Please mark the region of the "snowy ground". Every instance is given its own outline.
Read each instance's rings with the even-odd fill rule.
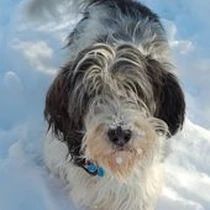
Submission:
[[[183,132],[177,135],[172,141],[172,152],[168,158],[166,162],[166,185],[159,203],[159,210],[202,210],[210,210],[210,131],[206,130],[199,126],[194,124],[188,120],[186,121]]]
[[[64,39],[75,23],[75,19],[71,19],[59,2],[63,4],[66,0],[55,1],[37,0],[45,9],[40,9],[47,17],[38,16],[36,24],[32,24],[29,16],[24,21],[20,21],[25,5],[30,0],[0,0],[0,123],[0,210],[75,210],[67,194],[65,187],[61,181],[49,174],[43,163],[42,154],[42,146],[45,127],[42,114],[45,94],[50,82],[59,66],[67,59],[68,55],[66,50],[61,49],[64,45]],[[209,81],[210,75],[210,46],[208,42],[210,35],[210,25],[209,18],[210,4],[209,0],[198,1],[194,0],[178,0],[172,3],[167,0],[141,0],[160,14],[165,25],[178,69],[178,75],[181,79],[186,96],[187,104],[187,118],[183,131],[171,140],[172,150],[166,162],[166,184],[156,210],[210,210],[210,129],[210,102],[210,85]]]
[[[0,210],[74,210],[66,192],[65,187],[58,179],[49,174],[43,164],[41,152],[42,139],[40,138],[43,133],[35,124],[26,123],[7,132],[0,132],[0,195]],[[166,162],[166,184],[159,202],[157,210],[210,210],[210,135],[210,131],[204,129],[187,120],[185,124],[183,132],[172,139],[172,144],[173,150]]]

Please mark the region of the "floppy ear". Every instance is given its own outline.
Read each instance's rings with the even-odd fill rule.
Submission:
[[[154,96],[156,104],[156,110],[154,114],[155,117],[161,119],[166,122],[169,128],[170,135],[174,135],[178,130],[182,128],[184,122],[185,114],[185,100],[183,92],[181,87],[176,76],[171,72],[166,69],[168,69],[172,68],[167,64],[163,64],[163,65],[159,62],[153,59],[149,58],[147,58],[147,62],[148,74],[150,80],[153,87]]]
[[[80,160],[81,162],[80,156],[81,142],[83,137],[83,133],[79,131],[81,131],[82,126],[80,113],[76,112],[74,115],[70,116],[69,109],[69,105],[72,105],[71,100],[72,100],[70,96],[71,86],[72,85],[70,76],[72,68],[72,63],[69,63],[64,67],[62,69],[54,80],[48,91],[46,98],[44,114],[45,118],[49,125],[48,129],[52,129],[52,131],[60,141],[64,141],[67,145],[73,161],[78,164]]]
[[[168,124],[169,128],[170,134],[173,135],[178,131],[178,129],[182,128],[184,122],[185,112],[185,101],[183,92],[176,77],[176,76],[169,72],[165,72],[162,76],[162,86],[160,96],[159,104],[159,108],[156,113],[157,117],[163,120]]]
[[[67,69],[64,68],[57,76],[54,80],[48,91],[46,98],[45,105],[44,115],[49,125],[49,129],[51,128],[57,137],[64,136],[67,131],[67,126],[69,125],[70,121],[68,113],[68,84]]]

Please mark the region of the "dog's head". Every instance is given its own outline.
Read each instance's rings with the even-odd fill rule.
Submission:
[[[54,133],[63,140],[66,141],[72,156],[82,156],[99,164],[110,170],[119,177],[123,177],[129,174],[133,169],[136,163],[141,164],[148,164],[156,158],[161,158],[161,144],[160,137],[168,137],[175,134],[179,128],[181,128],[184,120],[185,108],[184,96],[181,88],[174,74],[170,71],[171,67],[169,63],[161,63],[149,56],[145,56],[136,47],[129,45],[123,45],[116,47],[103,44],[98,44],[80,52],[76,59],[67,64],[58,75],[55,79],[47,94],[45,112],[45,116]]]

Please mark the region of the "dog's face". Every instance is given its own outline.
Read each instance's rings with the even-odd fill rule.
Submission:
[[[134,106],[128,102],[120,99],[114,100],[113,101],[105,102],[105,104],[99,104],[90,108],[91,110],[87,115],[85,119],[85,125],[86,131],[82,143],[82,149],[86,158],[95,162],[109,170],[119,178],[123,179],[132,172],[136,164],[143,166],[145,163],[150,164],[154,159],[156,154],[160,154],[162,143],[159,138],[159,135],[165,135],[167,131],[167,127],[164,122],[154,118],[145,116],[140,107]],[[94,109],[98,110],[92,113],[93,108]]]
[[[89,160],[93,161],[109,170],[119,178],[123,178],[130,174],[135,168],[136,164],[143,166],[151,163],[156,159],[161,158],[162,146],[161,138],[172,135],[182,126],[184,118],[185,105],[182,91],[174,75],[169,71],[170,65],[166,63],[161,63],[148,56],[143,55],[136,47],[129,45],[122,45],[117,47],[113,47],[103,44],[97,44],[81,52],[76,59],[67,65],[60,73],[55,80],[48,93],[46,102],[45,115],[50,125],[56,134],[61,134],[61,138],[67,142],[71,155],[80,155]]]

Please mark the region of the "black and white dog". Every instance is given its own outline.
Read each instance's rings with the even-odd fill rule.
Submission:
[[[45,117],[49,125],[49,133],[46,139],[44,151],[46,165],[54,173],[58,175],[69,184],[70,194],[75,203],[88,209],[109,210],[153,210],[160,191],[162,183],[162,165],[167,139],[173,135],[182,127],[185,113],[185,104],[183,92],[173,71],[173,66],[170,61],[169,48],[165,32],[158,16],[149,9],[136,1],[128,0],[75,0],[75,4],[79,3],[79,7],[83,12],[83,17],[69,36],[70,57],[68,62],[60,71],[49,89],[46,99]]]

